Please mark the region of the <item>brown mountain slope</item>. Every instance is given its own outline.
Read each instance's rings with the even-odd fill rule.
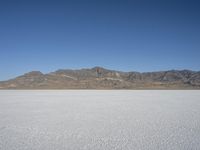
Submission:
[[[70,70],[69,69],[65,70],[60,70],[50,73],[46,74],[40,73],[42,72],[36,71],[30,72],[16,78],[6,81],[0,81],[0,89],[200,89],[200,72],[191,71],[187,70],[180,70],[182,71],[175,70],[156,72],[141,73],[137,72],[125,72],[110,70],[99,67],[95,67],[90,69]]]

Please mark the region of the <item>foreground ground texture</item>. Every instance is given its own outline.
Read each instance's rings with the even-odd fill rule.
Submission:
[[[200,91],[166,91],[162,90],[158,91],[154,90],[139,91],[129,90],[75,90],[59,91],[53,90],[47,91],[43,90],[39,91],[0,91],[0,150],[80,150],[84,149],[87,150],[132,150],[136,149],[147,150],[154,150],[158,149],[169,150],[177,150],[200,149]]]

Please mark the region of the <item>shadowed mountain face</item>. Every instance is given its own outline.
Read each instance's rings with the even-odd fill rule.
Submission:
[[[95,67],[90,69],[70,70],[60,70],[50,73],[46,74],[40,73],[42,72],[36,71],[30,72],[16,78],[6,81],[0,82],[0,88],[3,89],[200,89],[200,72],[191,71],[189,70],[180,70],[182,71],[175,70],[156,72],[141,73],[137,72],[123,72],[119,71],[109,70],[99,67]]]

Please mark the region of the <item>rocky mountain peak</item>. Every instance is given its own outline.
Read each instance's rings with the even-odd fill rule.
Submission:
[[[27,73],[23,74],[26,76],[38,76],[43,75],[43,73],[39,71],[32,71]]]
[[[32,71],[16,78],[6,81],[0,82],[1,89],[200,89],[200,72],[198,72],[187,70],[174,70],[155,72],[147,72],[143,73],[137,72],[124,72],[106,69],[105,68],[96,66],[90,69],[81,69],[77,70],[67,69],[61,69],[51,73],[45,74],[39,71]]]

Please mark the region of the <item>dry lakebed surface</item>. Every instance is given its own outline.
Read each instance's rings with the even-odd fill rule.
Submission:
[[[200,150],[200,91],[196,90],[0,90],[0,150]]]

